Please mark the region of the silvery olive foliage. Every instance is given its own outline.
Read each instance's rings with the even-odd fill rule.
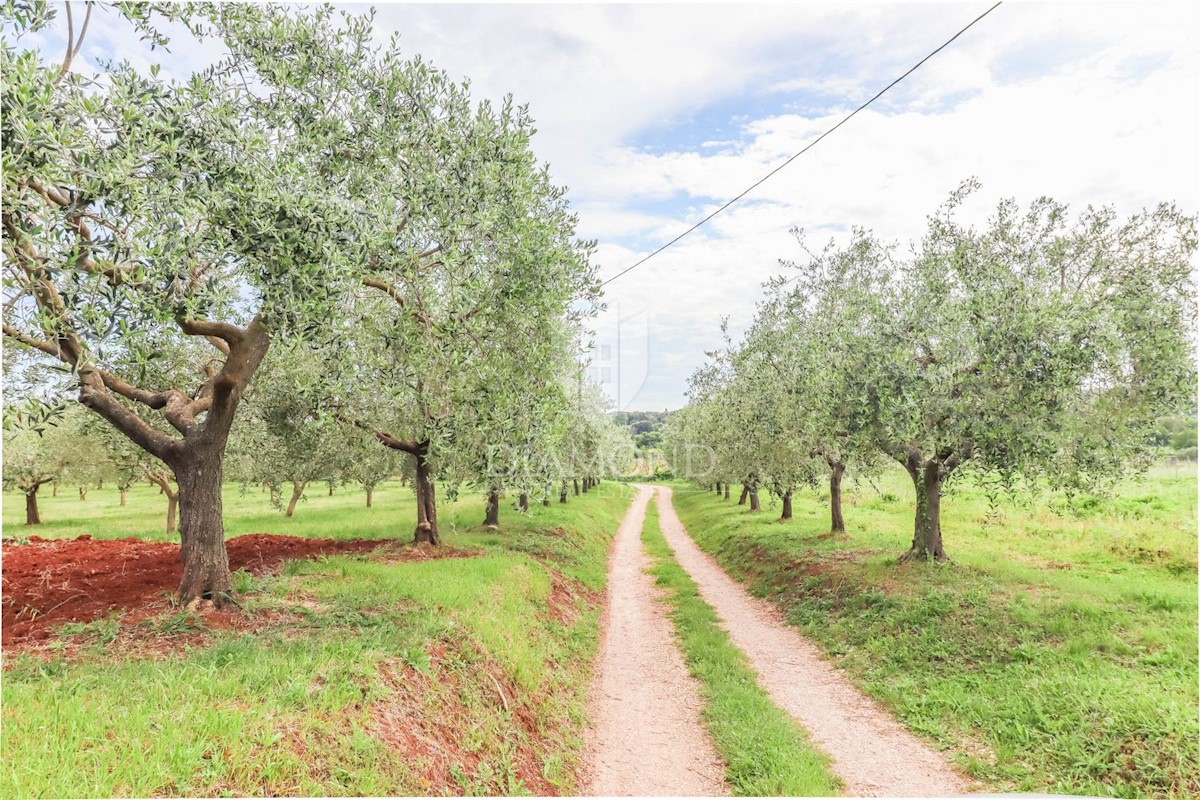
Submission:
[[[248,390],[229,444],[229,460],[236,469],[229,477],[238,479],[246,486],[264,486],[269,490],[272,504],[292,516],[297,503],[314,484],[341,480],[366,436],[362,431],[323,411],[308,389],[325,366],[314,351],[303,343],[284,343],[272,347]]]
[[[674,442],[705,442],[716,451],[722,475],[738,470],[765,476],[766,454],[745,452],[751,418],[737,410],[755,407],[741,377],[773,373],[779,386],[764,428],[774,431],[779,409],[794,403],[789,432],[818,451],[831,449],[871,470],[873,457],[888,456],[903,464],[915,483],[916,515],[910,557],[943,559],[939,504],[947,481],[965,474],[994,488],[1014,491],[1042,486],[1071,491],[1102,489],[1109,481],[1149,463],[1155,419],[1195,403],[1196,290],[1192,262],[1197,247],[1196,220],[1168,203],[1121,220],[1113,209],[1089,207],[1073,215],[1065,205],[1044,197],[1023,208],[1015,200],[1003,200],[983,226],[960,221],[961,204],[979,187],[969,180],[929,219],[925,237],[907,253],[857,228],[843,247],[830,245],[774,282],[745,343],[735,354],[721,353],[693,378],[692,404],[669,432]]]
[[[71,464],[75,451],[78,420],[72,415],[62,415],[39,431],[20,426],[9,426],[4,431],[4,463],[3,480],[6,488],[15,489],[27,494],[35,491],[42,485],[61,481]]]
[[[422,525],[434,530],[432,480],[479,476],[480,442],[518,441],[546,450],[567,409],[558,380],[569,344],[600,303],[590,243],[577,240],[565,192],[533,156],[530,112],[511,100],[473,101],[469,85],[400,50],[396,37],[380,48],[373,39],[371,15],[244,4],[73,4],[65,9],[12,0],[1,7],[4,292],[6,340],[65,370],[70,392],[137,446],[165,462],[178,478],[184,569],[181,598],[221,601],[231,593],[219,502],[225,448],[244,396],[253,399],[263,363],[269,376],[241,439],[270,436],[293,468],[331,443],[394,445],[417,460]],[[119,60],[94,67],[76,58],[94,13],[116,18],[163,55],[147,70]],[[185,30],[211,48],[212,65],[192,75],[172,75],[167,30]],[[50,54],[33,34],[67,22],[66,52]],[[328,466],[289,477],[277,468],[266,481],[302,480]],[[510,414],[480,414],[479,408],[513,410]],[[293,356],[303,346],[320,360]]]
[[[6,337],[69,367],[81,401],[145,450],[166,462],[179,481],[184,574],[180,597],[223,602],[231,591],[221,518],[220,485],[225,443],[243,393],[273,340],[328,338],[338,299],[359,282],[378,223],[368,194],[396,148],[364,136],[356,113],[373,102],[359,93],[352,66],[370,48],[370,20],[347,15],[336,25],[330,8],[289,16],[278,8],[229,5],[84,5],[79,22],[67,5],[67,49],[61,60],[32,44],[28,36],[53,20],[54,13],[41,3],[5,5],[2,57]],[[126,62],[104,63],[95,75],[74,68],[92,13],[116,14],[159,47],[168,44],[153,28],[161,19],[184,25],[214,50],[214,64],[193,76],[171,76],[161,68],[166,58],[141,72]]]

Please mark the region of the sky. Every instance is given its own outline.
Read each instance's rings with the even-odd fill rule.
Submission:
[[[1009,1],[854,119],[699,231],[605,287],[607,309],[596,318],[592,375],[622,410],[660,410],[684,405],[687,378],[722,341],[721,319],[736,339],[752,319],[765,282],[804,254],[791,229],[802,228],[811,247],[844,237],[855,225],[902,244],[920,237],[926,219],[962,181],[975,176],[983,184],[966,211],[980,222],[1002,197],[1027,203],[1046,194],[1078,208],[1110,204],[1124,215],[1170,200],[1194,214],[1200,207],[1200,4]],[[449,5],[376,3],[376,31],[381,44],[398,31],[403,50],[470,81],[476,99],[510,95],[529,106],[539,129],[533,145],[579,214],[579,235],[598,242],[595,259],[601,278],[611,277],[692,225],[802,148],[989,7],[991,3]],[[139,58],[122,25],[100,16],[81,54],[89,61],[117,57]],[[205,63],[206,53],[178,40],[172,49],[174,70]]]

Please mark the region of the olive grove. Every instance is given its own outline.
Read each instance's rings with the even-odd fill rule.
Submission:
[[[39,46],[41,32],[63,21],[49,4],[35,2],[4,5],[2,59],[4,331],[7,343],[68,374],[61,388],[159,466],[144,472],[167,490],[177,481],[182,572],[180,599],[225,604],[232,594],[220,498],[231,436],[260,458],[235,458],[240,471],[272,487],[290,482],[292,509],[309,481],[355,479],[370,493],[388,460],[373,458],[368,476],[332,460],[370,440],[412,458],[417,496],[417,540],[437,544],[435,481],[482,481],[480,443],[520,441],[549,449],[550,429],[573,424],[537,417],[544,409],[571,414],[558,378],[574,366],[573,344],[600,303],[589,243],[575,239],[575,216],[532,149],[533,122],[527,110],[507,97],[498,104],[473,100],[467,87],[421,59],[373,42],[371,15],[232,4],[66,6],[66,52],[52,54]],[[95,73],[77,58],[94,13],[153,42],[152,66],[104,62]],[[188,31],[214,54],[211,65],[194,74],[174,77],[164,26]],[[12,446],[29,465],[29,492],[63,469],[25,447],[23,439]],[[523,431],[479,407],[522,408],[531,413]],[[133,474],[141,460],[122,451],[122,474]]]
[[[782,496],[805,475],[792,464],[803,450],[830,469],[833,531],[844,526],[838,501],[840,476],[847,466],[871,473],[882,456],[897,461],[912,478],[915,498],[913,540],[904,558],[945,559],[940,512],[946,482],[965,476],[1008,491],[1044,486],[1075,491],[1101,488],[1117,477],[1148,464],[1157,418],[1195,404],[1194,333],[1197,301],[1190,262],[1197,248],[1195,219],[1166,204],[1121,220],[1112,209],[1090,207],[1073,216],[1063,204],[1042,197],[1023,209],[1012,199],[1001,202],[983,227],[959,221],[960,206],[978,187],[969,181],[929,218],[925,237],[907,253],[857,228],[842,248],[831,245],[802,263],[784,262],[789,272],[769,285],[767,298],[741,346],[717,354],[692,377],[689,406],[669,422],[665,437],[678,472],[685,454],[704,446],[713,452],[715,469],[698,480],[734,476],[751,491],[763,484]],[[781,447],[789,447],[782,469],[774,464]]]

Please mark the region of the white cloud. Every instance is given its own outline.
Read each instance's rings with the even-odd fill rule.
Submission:
[[[862,224],[891,239],[908,240],[962,178],[979,176],[985,189],[973,207],[981,215],[1003,195],[1027,201],[1045,193],[1075,204],[1111,203],[1124,213],[1170,198],[1192,212],[1200,208],[1198,15],[1196,6],[1140,3],[1015,3],[1009,1],[875,104],[710,224],[607,287],[611,311],[597,321],[598,338],[612,337],[618,303],[623,316],[648,310],[646,376],[640,394],[621,393],[626,408],[678,406],[686,376],[719,341],[718,320],[727,314],[736,333],[751,320],[762,281],[779,271],[778,259],[799,256],[787,229],[798,224],[818,240]],[[926,5],[495,5],[491,6],[383,5],[376,16],[380,41],[399,31],[403,48],[458,76],[468,75],[479,98],[509,93],[530,105],[540,131],[535,143],[581,215],[580,234],[601,240],[596,262],[611,276],[732,197],[895,78],[985,7],[975,3]],[[88,58],[137,49],[115,28],[99,26]],[[176,46],[172,65],[178,70],[203,62],[204,53],[183,43]],[[718,130],[703,130],[700,120],[716,118]]]
[[[1151,19],[1117,8],[1102,25],[1090,14],[1078,31],[1070,26],[1077,17],[1049,17],[1040,9],[1029,10],[1045,24],[1062,23],[1059,37],[1084,39],[1090,49],[1003,83],[992,69],[1020,42],[1008,36],[979,53],[963,53],[921,76],[901,108],[865,112],[752,194],[753,203],[736,206],[704,228],[704,237],[685,241],[608,287],[613,298],[652,298],[657,314],[690,335],[666,341],[666,346],[689,348],[693,357],[669,360],[678,370],[643,397],[647,408],[680,402],[680,381],[703,360],[701,350],[718,345],[717,320],[727,314],[736,332],[750,321],[761,282],[778,271],[777,258],[798,256],[798,247],[781,233],[790,225],[803,226],[818,240],[850,224],[869,226],[887,238],[904,241],[919,235],[925,218],[964,177],[982,178],[985,189],[969,207],[981,219],[1001,196],[1027,201],[1046,193],[1076,205],[1111,204],[1124,214],[1171,199],[1193,212],[1200,207],[1197,90],[1198,63],[1194,11],[1184,25],[1167,14]],[[629,193],[660,196],[672,192],[712,202],[732,195],[840,118],[841,113],[815,118],[786,113],[746,122],[742,146],[711,156],[686,150],[654,156],[621,152],[608,160],[593,189],[604,193],[623,186]],[[940,99],[967,90],[973,96],[943,109]],[[609,274],[625,264],[602,261]],[[1136,64],[1153,66],[1139,74]]]

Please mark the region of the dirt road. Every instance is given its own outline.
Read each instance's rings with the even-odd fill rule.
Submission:
[[[702,704],[697,683],[690,675],[673,636],[672,622],[665,617],[665,606],[655,598],[658,591],[645,571],[649,564],[640,539],[646,508],[654,490],[648,487],[640,487],[615,537],[610,555],[606,609],[596,673],[589,702],[592,722],[581,789],[588,795],[704,796],[729,794],[723,778],[724,768],[699,717]]]
[[[715,610],[734,643],[742,649],[759,675],[759,683],[775,702],[810,732],[815,743],[831,757],[831,769],[844,780],[846,794],[862,796],[945,796],[966,792],[967,783],[944,759],[897,723],[890,715],[855,688],[843,674],[824,659],[815,646],[787,624],[780,613],[767,602],[751,596],[690,539],[671,504],[671,489],[657,486],[661,527],[676,559],[698,585],[701,596]]]

